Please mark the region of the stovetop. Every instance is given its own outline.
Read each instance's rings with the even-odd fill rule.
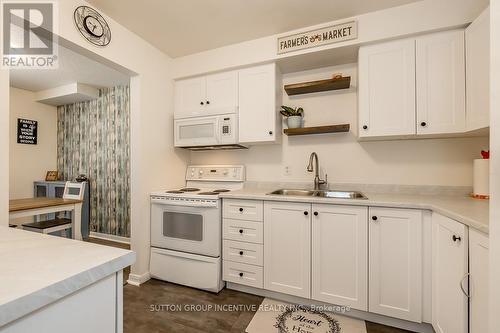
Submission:
[[[151,193],[151,195],[164,198],[207,199],[218,199],[220,193],[228,192],[233,190],[242,189],[245,176],[245,170],[244,166],[226,165],[204,165],[200,166],[188,166],[186,173],[186,182],[184,187]]]

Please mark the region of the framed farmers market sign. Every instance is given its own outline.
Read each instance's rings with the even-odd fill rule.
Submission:
[[[278,38],[278,49],[277,53],[280,54],[314,47],[351,40],[357,38],[357,21],[351,21],[344,23],[335,25],[314,30],[281,37]]]

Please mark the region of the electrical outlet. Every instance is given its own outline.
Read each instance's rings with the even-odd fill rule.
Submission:
[[[283,172],[284,170],[284,176],[291,176],[291,167],[289,166],[285,166]]]

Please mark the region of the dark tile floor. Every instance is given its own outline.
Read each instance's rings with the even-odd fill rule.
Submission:
[[[199,306],[214,306],[223,304],[257,306],[263,301],[262,297],[225,289],[218,294],[206,292],[153,279],[139,287],[128,285],[124,286],[124,333],[199,333],[203,332],[224,333],[243,333],[254,315],[253,311],[231,311],[227,312],[207,311],[203,312],[197,311],[176,311],[171,307],[195,304]],[[400,333],[409,332],[377,324],[367,322],[367,333]]]
[[[139,287],[125,285],[124,290],[124,333],[200,333],[204,332],[217,333],[243,333],[253,317],[254,311],[231,311],[227,312],[213,311],[172,311],[171,306],[195,305],[204,307],[220,305],[244,305],[249,307],[261,305],[262,297],[225,289],[218,294],[211,293],[152,279]],[[374,323],[366,322],[367,333],[412,333],[410,332]],[[130,245],[93,238],[86,241],[102,245],[118,247],[130,250]],[[124,270],[124,285],[130,272],[130,266]]]

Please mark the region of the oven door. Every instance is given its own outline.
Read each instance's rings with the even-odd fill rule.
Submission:
[[[161,203],[152,203],[151,208],[151,245],[154,247],[214,257],[219,257],[221,254],[221,212],[219,203],[216,207],[201,207],[183,206],[178,203],[174,205]]]

